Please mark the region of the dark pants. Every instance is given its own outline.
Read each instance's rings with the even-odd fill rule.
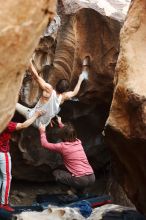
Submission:
[[[54,176],[56,181],[57,181],[64,184],[69,186],[72,187],[78,191],[82,191],[83,192],[85,188],[92,185],[95,181],[95,175],[93,174],[83,176],[79,177],[72,176],[72,174],[67,171],[61,170],[55,170],[53,173]]]

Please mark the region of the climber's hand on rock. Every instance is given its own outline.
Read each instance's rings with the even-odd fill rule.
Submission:
[[[82,80],[88,80],[88,72],[87,71],[83,71],[80,75],[80,77],[79,75],[80,80],[84,81]]]

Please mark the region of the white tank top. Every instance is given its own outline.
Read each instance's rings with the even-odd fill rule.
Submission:
[[[35,127],[39,127],[40,123],[41,121],[41,123],[46,125],[47,126],[50,122],[53,117],[58,114],[60,110],[60,106],[61,100],[62,95],[57,96],[56,92],[57,91],[53,90],[51,95],[47,103],[44,104],[40,103],[40,99],[34,108],[29,111],[28,119],[29,117],[30,119],[37,110],[42,110],[46,112],[46,113],[41,116],[37,118],[33,124]]]

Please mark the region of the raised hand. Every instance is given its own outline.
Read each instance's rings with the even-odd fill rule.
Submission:
[[[84,72],[83,70],[79,77],[80,79],[80,80],[84,81],[82,80],[88,80],[88,72],[84,70]]]
[[[60,128],[64,127],[64,124],[63,124],[60,116],[57,116],[57,118],[58,124]]]

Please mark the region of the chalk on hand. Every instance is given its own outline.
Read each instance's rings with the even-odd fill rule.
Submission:
[[[87,71],[83,71],[80,76],[83,80],[88,80],[88,72]]]

